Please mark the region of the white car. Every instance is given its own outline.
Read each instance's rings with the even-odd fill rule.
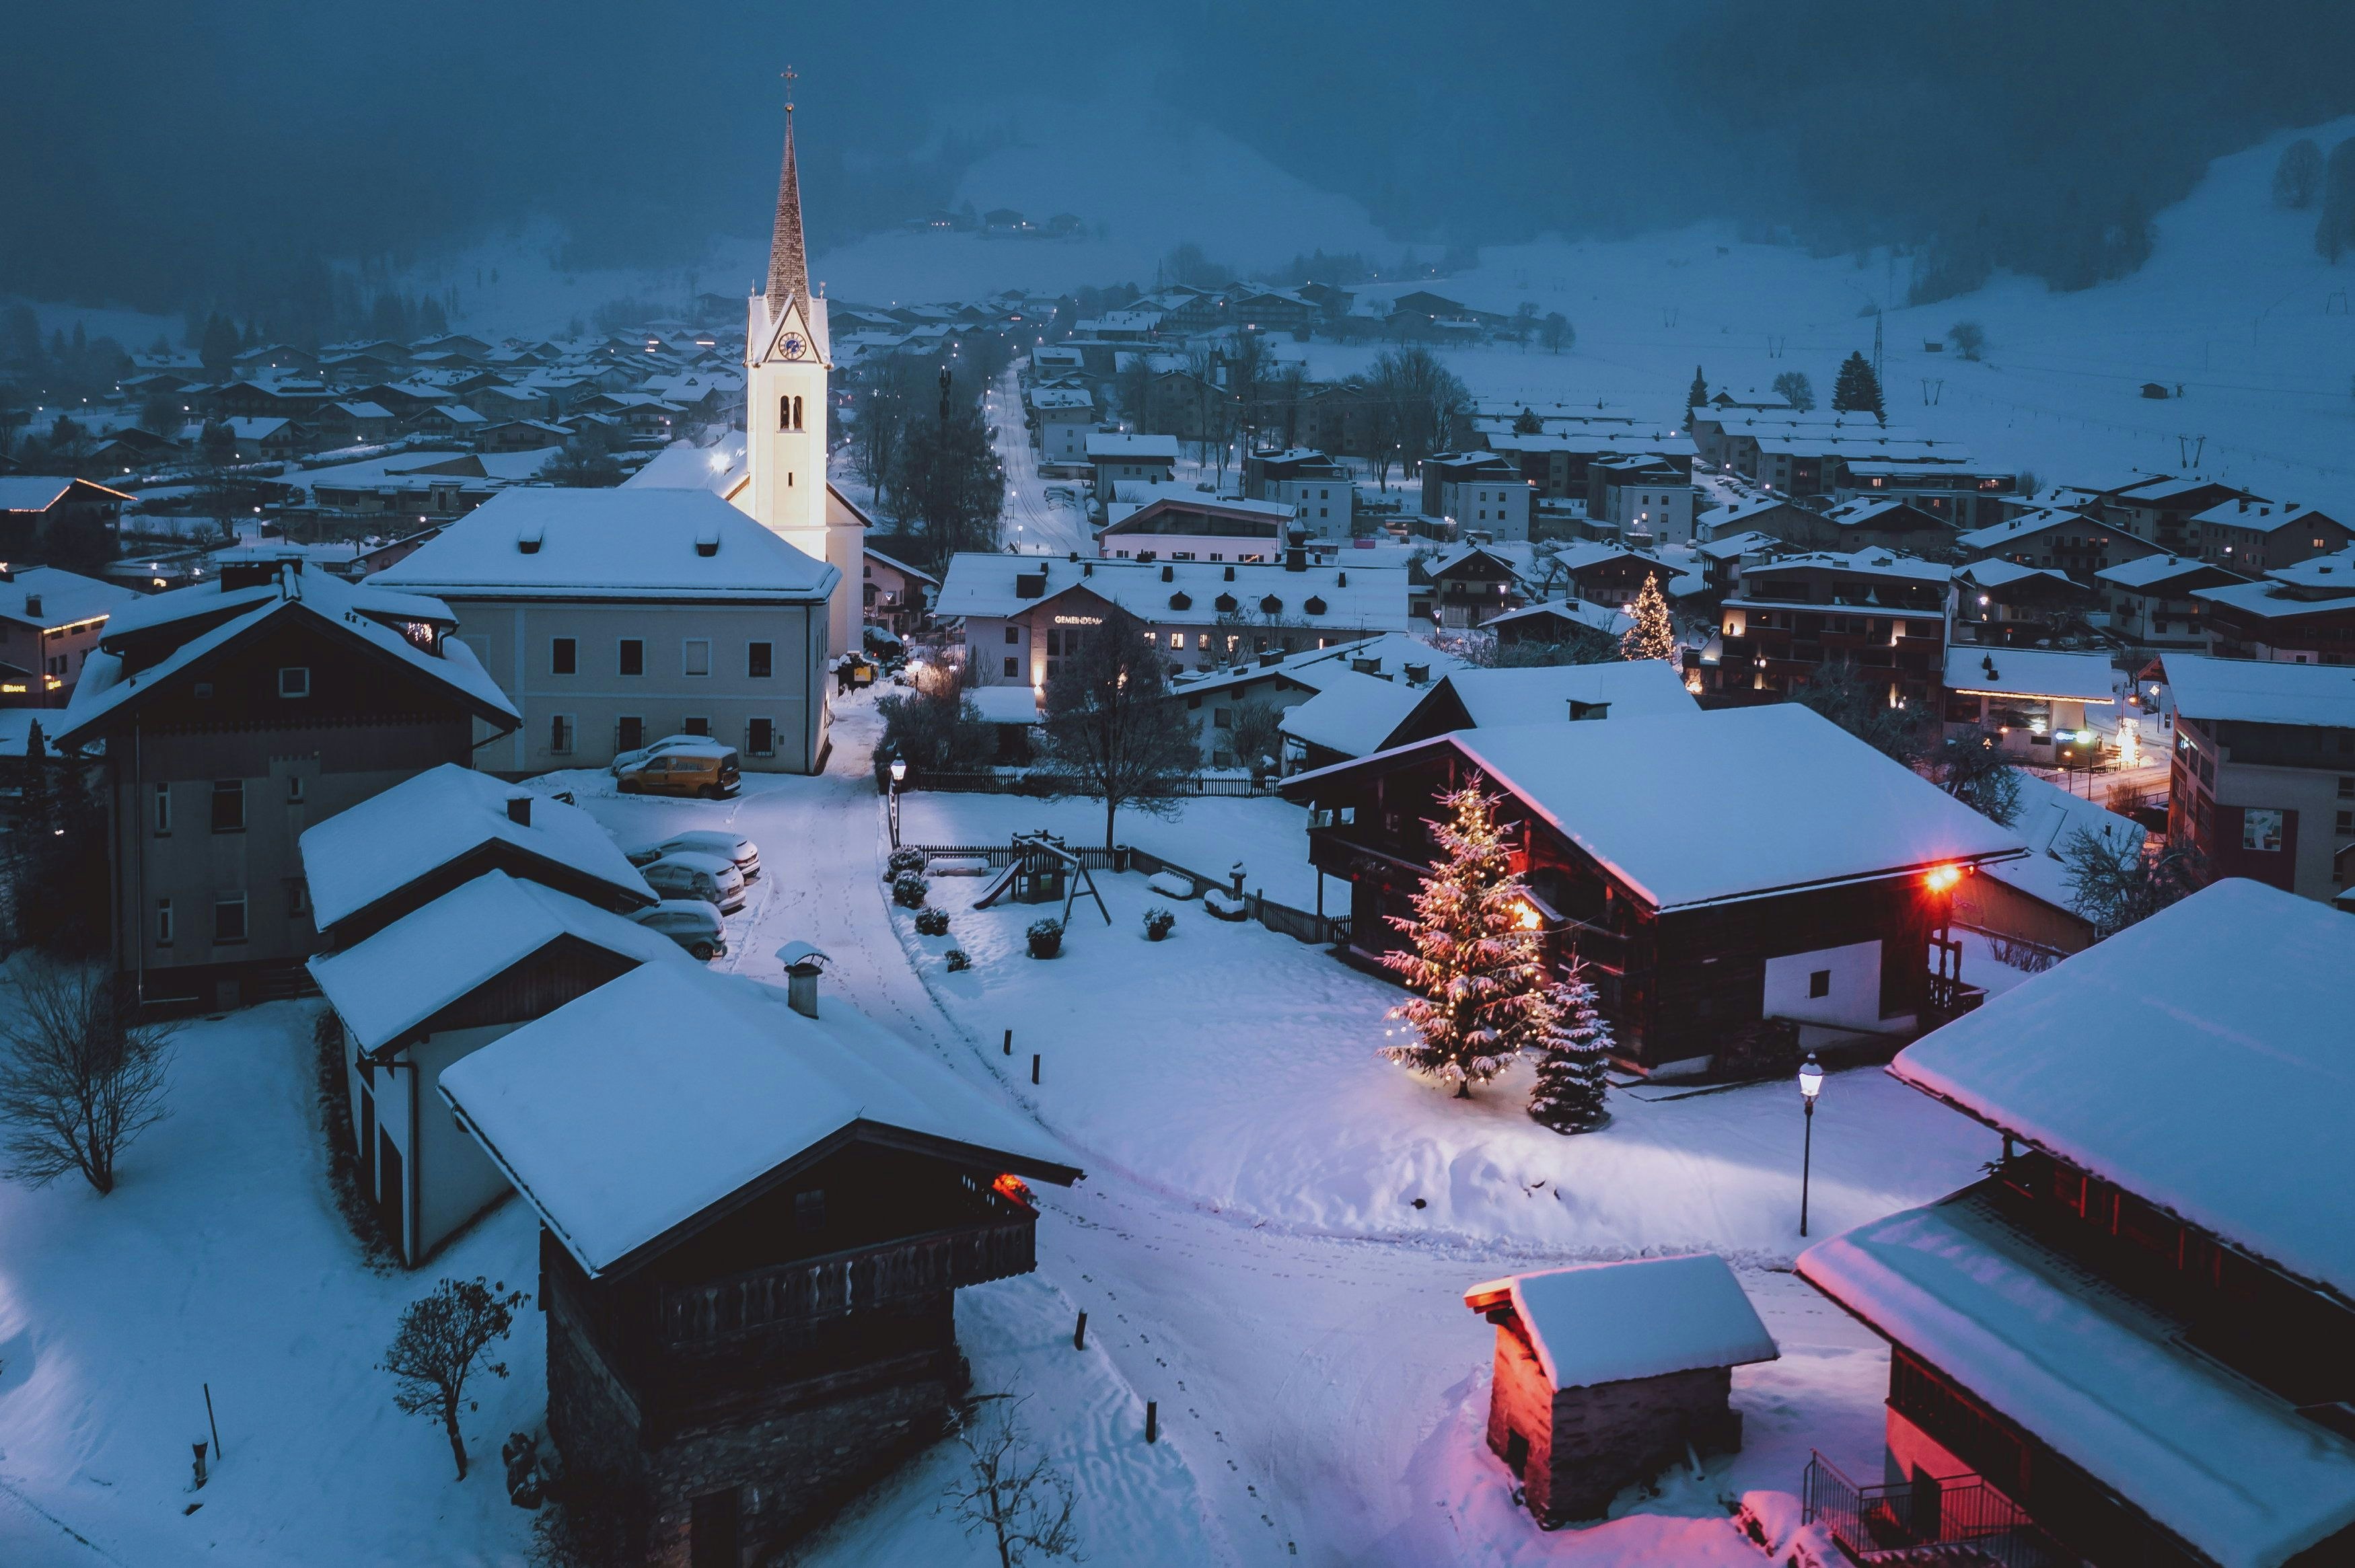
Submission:
[[[753,841],[732,832],[718,830],[696,830],[679,833],[658,842],[642,845],[624,852],[633,865],[643,867],[667,855],[683,853],[708,855],[730,861],[747,883],[760,876],[760,853]]]
[[[665,752],[684,747],[711,746],[712,736],[676,734],[662,737],[644,747],[619,753],[609,767],[609,773],[617,778],[623,773]]]
[[[640,869],[642,876],[661,898],[699,899],[717,907],[723,914],[732,914],[743,908],[747,896],[744,880],[731,860],[691,853],[668,854]]]
[[[636,922],[668,938],[698,959],[708,961],[725,955],[728,949],[723,921],[716,906],[701,899],[666,899],[652,907],[638,911],[631,916]]]

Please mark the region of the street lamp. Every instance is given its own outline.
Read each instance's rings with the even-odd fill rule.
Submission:
[[[1802,1200],[1799,1233],[1803,1239],[1807,1234],[1808,1194],[1811,1162],[1812,1118],[1824,1077],[1823,1070],[1814,1053],[1810,1052],[1798,1070],[1797,1078],[1803,1099],[1806,1129],[1803,1143]]]
[[[889,767],[890,784],[888,807],[890,845],[895,850],[900,847],[900,810],[899,791],[907,773],[907,765],[903,757],[894,757]]]

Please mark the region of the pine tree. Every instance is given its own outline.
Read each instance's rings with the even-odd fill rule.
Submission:
[[[1687,408],[1689,417],[1692,410],[1707,404],[1710,395],[1701,366],[1697,365],[1694,377],[1689,389]]]
[[[1451,818],[1430,824],[1444,859],[1424,877],[1412,916],[1389,918],[1412,943],[1412,950],[1385,953],[1383,960],[1417,995],[1391,1011],[1390,1018],[1405,1021],[1415,1038],[1410,1043],[1381,1047],[1384,1057],[1434,1075],[1468,1099],[1472,1084],[1494,1078],[1521,1052],[1551,1044],[1560,1028],[1538,922],[1493,815],[1496,799],[1469,785],[1439,797]]]
[[[1620,656],[1626,661],[1656,660],[1675,661],[1678,658],[1678,646],[1668,609],[1658,586],[1657,573],[1649,574],[1631,609],[1633,622],[1620,637]]]
[[[1596,1129],[1606,1121],[1604,1065],[1615,1041],[1599,1010],[1596,994],[1582,961],[1574,964],[1567,979],[1554,984],[1550,999],[1554,1020],[1550,1037],[1543,1046],[1529,1103],[1529,1116],[1549,1128],[1564,1135]]]
[[[1882,389],[1870,365],[1860,352],[1853,352],[1841,365],[1836,379],[1831,406],[1835,411],[1870,412],[1878,418],[1884,418]]]

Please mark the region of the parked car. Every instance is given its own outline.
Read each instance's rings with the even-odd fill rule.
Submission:
[[[711,736],[686,734],[673,734],[637,748],[618,753],[609,768],[609,772],[617,778],[628,769],[641,765],[649,759],[668,750],[683,747],[708,747],[712,744]]]
[[[717,830],[695,830],[677,834],[659,842],[645,844],[624,852],[633,865],[645,866],[669,854],[686,853],[709,855],[730,861],[748,883],[760,876],[760,856],[757,845],[751,840],[730,832]]]
[[[723,914],[731,914],[742,908],[747,898],[744,880],[730,860],[689,852],[666,855],[640,869],[646,884],[664,898],[698,899],[716,906]]]
[[[724,923],[718,908],[700,898],[666,899],[654,906],[635,912],[631,918],[673,940],[698,959],[708,961],[725,955],[728,950]]]
[[[649,794],[720,799],[733,796],[741,790],[740,758],[735,749],[706,737],[691,737],[695,744],[668,747],[626,768],[616,768],[617,789],[623,794]]]

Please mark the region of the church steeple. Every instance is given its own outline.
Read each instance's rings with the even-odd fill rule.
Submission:
[[[810,290],[796,169],[791,103],[788,103],[783,163],[765,293],[773,317],[782,313],[789,300],[808,301]]]

